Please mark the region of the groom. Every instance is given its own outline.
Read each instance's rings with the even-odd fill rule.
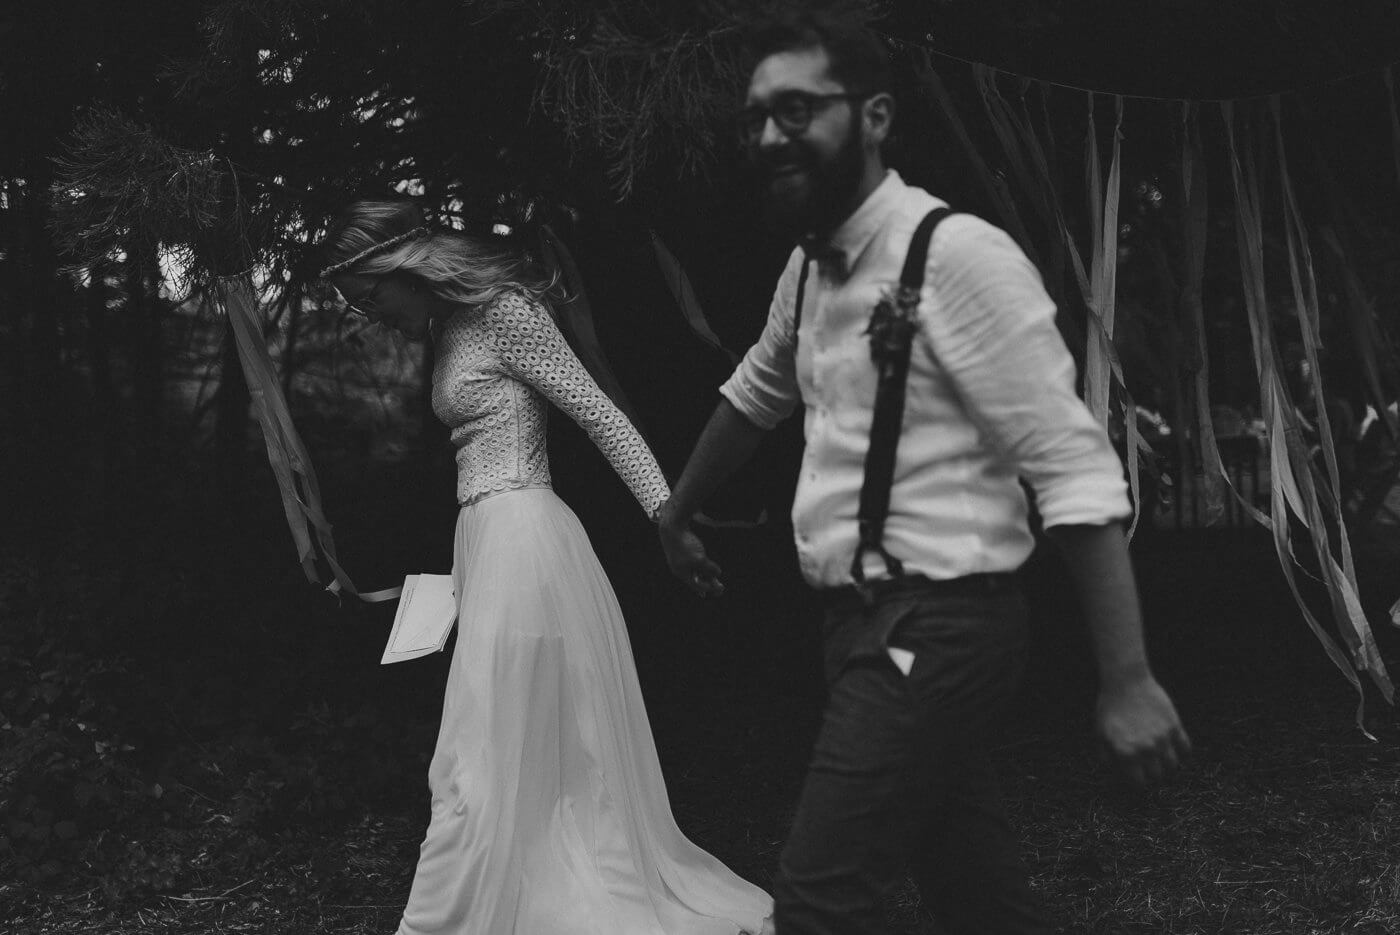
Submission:
[[[1107,747],[1137,783],[1154,783],[1173,771],[1190,746],[1173,705],[1150,671],[1122,521],[1131,513],[1120,464],[1102,429],[1074,393],[1074,364],[1054,325],[1055,308],[1024,253],[1002,231],[969,215],[955,215],[936,227],[926,253],[912,268],[923,272],[885,527],[868,554],[859,530],[863,486],[881,483],[864,475],[877,382],[867,329],[876,303],[893,293],[919,220],[944,203],[884,168],[881,149],[894,115],[889,66],[880,39],[861,26],[801,12],[761,28],[739,132],[765,184],[765,211],[799,242],[777,284],[763,333],[733,373],[660,519],[660,537],[672,571],[701,595],[720,593],[719,571],[689,526],[701,503],[754,451],[764,434],[802,404],[806,442],[792,513],[800,569],[823,597],[826,674],[831,693],[774,889],[778,935],[882,933],[881,894],[907,869],[913,872],[927,906],[950,933],[1047,933],[1052,931],[1032,897],[987,759],[997,718],[1012,697],[1026,661],[1026,613],[1014,574],[1034,548],[1019,477],[1029,482],[1048,533],[1064,554],[1091,631],[1100,678],[1096,725]]]

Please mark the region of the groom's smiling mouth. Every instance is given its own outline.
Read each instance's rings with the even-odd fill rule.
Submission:
[[[771,189],[775,189],[799,185],[809,177],[809,168],[806,164],[798,163],[787,163],[771,167],[766,171],[766,184]]]

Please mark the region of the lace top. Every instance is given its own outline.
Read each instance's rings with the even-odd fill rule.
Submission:
[[[546,308],[518,293],[507,293],[485,306],[463,309],[450,318],[439,337],[437,359],[432,376],[433,412],[450,428],[458,467],[458,502],[464,505],[504,490],[551,485],[545,438],[546,401],[555,405],[584,429],[651,517],[669,495],[669,488],[649,448],[634,427],[596,383],[569,348]]]

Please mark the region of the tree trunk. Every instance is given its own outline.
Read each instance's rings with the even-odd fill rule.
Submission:
[[[163,422],[163,356],[162,307],[155,288],[158,261],[154,249],[133,245],[127,248],[126,277],[127,319],[131,324],[133,373],[137,419],[144,435],[151,439],[158,435]]]
[[[4,328],[10,339],[4,342],[10,364],[6,367],[3,383],[6,401],[4,429],[18,435],[25,412],[21,393],[25,392],[27,370],[29,364],[24,335],[28,288],[21,278],[13,273],[0,280],[0,284],[7,287],[0,295],[7,320]],[[21,198],[17,179],[3,179],[4,209],[0,216],[6,230],[19,230],[19,222],[12,220],[18,213],[16,205]],[[17,238],[10,237],[5,247],[13,260]],[[11,272],[17,268],[16,264],[10,266]]]
[[[65,388],[59,327],[60,293],[57,284],[57,258],[47,227],[49,175],[41,160],[35,160],[39,167],[26,178],[23,214],[28,267],[23,276],[25,288],[19,299],[21,330],[27,330],[27,349],[16,396],[20,402],[21,451],[16,488],[24,491],[25,512],[32,521],[30,538],[44,580],[58,580],[69,554],[73,507],[71,445],[74,429],[68,422],[73,413],[64,410]]]
[[[94,497],[105,503],[112,491],[111,476],[119,458],[122,415],[119,396],[112,379],[107,305],[109,290],[106,278],[108,270],[106,263],[96,263],[90,269],[84,309],[87,325],[87,341],[93,409],[99,441],[89,473],[89,487]]]
[[[30,421],[30,428],[37,437],[45,436],[58,425],[58,404],[61,397],[61,350],[58,320],[57,260],[47,228],[49,173],[39,168],[26,181],[24,204],[29,264],[27,282],[28,300],[21,315],[27,314],[29,345],[20,396],[25,399],[24,411]]]
[[[107,326],[107,304],[109,292],[106,280],[107,266],[100,263],[92,266],[89,271],[89,282],[86,292],[85,312],[87,321],[88,353],[91,375],[92,389],[100,407],[113,399],[115,392],[111,372],[109,332]]]

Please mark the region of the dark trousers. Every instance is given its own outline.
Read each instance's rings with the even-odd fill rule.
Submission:
[[[826,612],[824,639],[830,697],[775,886],[775,921],[779,935],[862,935],[885,932],[882,895],[907,871],[913,875],[925,904],[949,935],[1014,935],[1051,933],[1030,890],[987,755],[995,725],[1011,698],[1024,669],[1027,642],[1025,604],[1010,576],[982,576],[962,588],[933,583],[884,592],[871,608],[854,598],[834,601]],[[914,653],[913,669],[905,676],[886,652],[891,645]]]

